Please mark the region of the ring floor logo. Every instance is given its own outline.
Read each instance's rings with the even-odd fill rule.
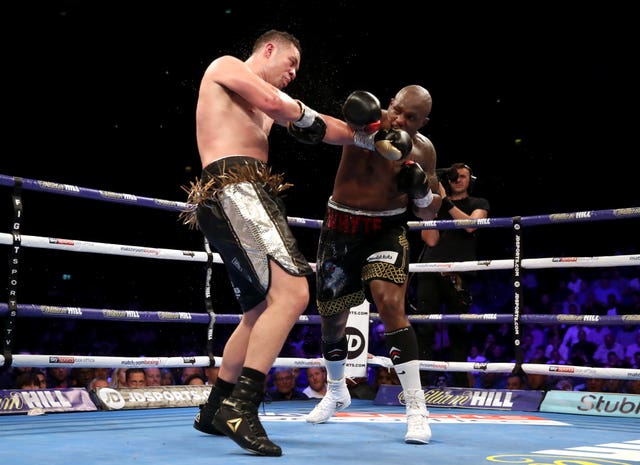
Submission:
[[[501,454],[487,457],[487,461],[492,463],[511,464],[560,465],[630,465],[640,463],[640,440],[615,443],[607,443],[594,446],[582,446],[555,450],[555,449],[535,451],[530,454]]]

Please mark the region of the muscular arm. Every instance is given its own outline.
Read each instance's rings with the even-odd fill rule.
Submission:
[[[246,63],[234,57],[226,55],[214,60],[205,73],[204,79],[209,79],[237,94],[251,105],[262,111],[274,120],[281,122],[294,121],[301,117],[301,106],[296,100],[264,80],[253,72]]]
[[[327,129],[325,137],[323,138],[323,142],[333,145],[354,145],[354,130],[344,121],[324,114],[320,114],[327,124]]]
[[[210,79],[237,94],[253,106],[264,112],[278,124],[285,127],[288,122],[297,121],[301,115],[301,104],[284,92],[267,82],[250,70],[246,63],[232,56],[224,56],[215,60],[210,66],[206,73],[205,78]],[[354,132],[344,121],[321,113],[322,119],[327,123],[327,130],[323,142],[334,145],[344,145],[353,144],[353,136]]]
[[[436,173],[436,161],[437,157],[434,145],[428,138],[418,132],[413,141],[413,148],[408,158],[413,160],[420,164],[423,170],[428,177],[430,189],[434,195],[432,202],[425,208],[417,208],[414,204],[414,213],[420,218],[427,221],[435,218],[441,205],[442,199],[440,195],[439,182]]]

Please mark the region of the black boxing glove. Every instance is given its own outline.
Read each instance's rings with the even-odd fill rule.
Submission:
[[[410,136],[406,131],[399,129],[382,129],[370,134],[365,131],[356,131],[354,134],[354,145],[373,151],[377,152],[385,158],[394,161],[399,160],[407,156],[412,151],[412,141]]]
[[[354,91],[346,99],[342,107],[343,116],[346,122],[355,128],[365,129],[368,132],[374,132],[370,130],[367,130],[367,126],[378,123],[382,116],[380,103],[377,97],[366,91]]]
[[[293,122],[289,122],[287,125],[288,132],[298,141],[306,144],[318,144],[324,139],[327,127],[325,121],[317,112],[298,101],[301,109],[301,115],[299,119]]]
[[[407,160],[402,165],[397,177],[397,182],[398,190],[407,194],[412,200],[415,205],[420,208],[425,208],[429,206],[434,198],[430,188],[427,176],[419,164],[411,160]]]
[[[407,156],[412,151],[412,141],[411,137],[406,131],[399,129],[391,129],[387,130],[380,130],[375,133],[374,140],[375,149],[382,156],[390,160],[399,160]]]

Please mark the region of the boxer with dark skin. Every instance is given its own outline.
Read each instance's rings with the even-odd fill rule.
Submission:
[[[350,308],[359,305],[366,297],[374,302],[385,328],[386,346],[403,388],[407,410],[407,431],[404,442],[415,444],[427,444],[432,437],[420,377],[416,335],[405,313],[405,299],[409,259],[406,221],[414,215],[423,220],[432,220],[440,206],[439,185],[435,170],[437,154],[431,141],[418,131],[428,122],[432,104],[430,93],[421,86],[411,85],[401,89],[391,101],[387,110],[381,111],[380,130],[406,131],[409,139],[400,159],[390,159],[375,152],[365,137],[357,138],[356,145],[344,146],[319,242],[317,269],[317,304],[321,316],[322,348],[328,374],[328,392],[306,419],[309,423],[325,423],[337,411],[345,409],[351,402],[344,375],[347,356],[347,340],[345,331]],[[375,115],[375,102],[364,93],[353,93],[343,105],[343,114],[347,123],[373,123],[362,119],[363,107],[369,105]]]
[[[397,177],[403,163],[408,160],[418,162],[427,175],[431,191],[435,193],[440,190],[436,173],[436,152],[433,143],[418,130],[427,124],[433,101],[428,91],[421,86],[411,85],[400,90],[392,100],[387,110],[381,110],[380,128],[402,129],[411,136],[412,148],[407,157],[399,161],[389,160],[382,156],[372,156],[376,153],[352,144],[344,146],[338,170],[335,178],[332,196],[335,201],[357,209],[379,211],[407,207],[408,201],[407,194],[398,190]],[[427,208],[413,208],[415,215],[424,220],[432,220],[438,210],[441,201],[438,196]]]

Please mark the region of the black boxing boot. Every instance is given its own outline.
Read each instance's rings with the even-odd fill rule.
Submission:
[[[282,456],[281,448],[269,440],[258,416],[258,407],[264,394],[264,384],[245,376],[240,376],[231,396],[222,401],[221,405],[213,419],[213,426],[231,439],[244,449],[257,455],[268,456]]]
[[[213,418],[215,413],[219,407],[221,401],[217,403],[217,407],[213,404],[207,403],[199,405],[199,411],[194,419],[193,427],[197,430],[204,433],[214,435],[224,435],[213,426]]]
[[[234,384],[218,379],[215,384],[211,389],[207,402],[199,406],[200,410],[194,419],[193,427],[197,430],[204,433],[214,435],[225,435],[213,426],[213,417],[224,399],[230,396],[234,386]]]

